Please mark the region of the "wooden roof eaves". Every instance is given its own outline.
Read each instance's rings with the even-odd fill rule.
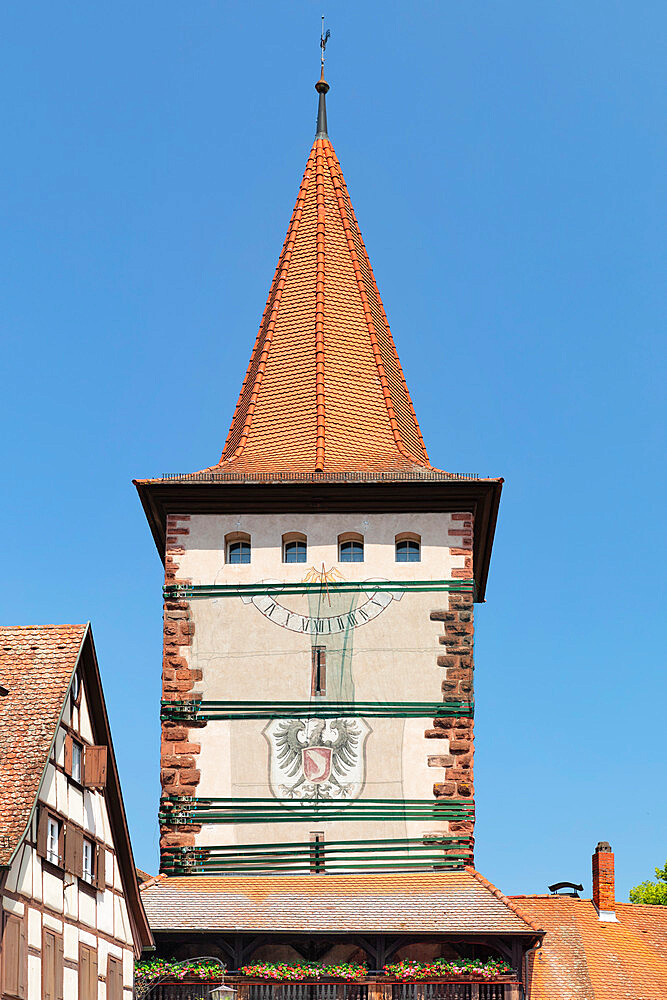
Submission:
[[[118,859],[124,893],[133,930],[136,957],[140,956],[142,951],[154,949],[154,940],[141,900],[126,814],[123,801],[119,775],[111,734],[109,721],[90,623],[89,622],[82,646],[83,655],[81,659],[88,695],[88,707],[96,742],[108,746],[107,782],[105,793],[110,805],[108,812],[114,838],[114,848]]]
[[[247,513],[273,512],[279,510],[287,512],[422,511],[452,512],[471,511],[475,516],[473,543],[473,562],[477,602],[484,601],[503,479],[328,483],[321,482],[259,483],[250,479],[240,482],[134,481],[161,560],[165,560],[166,514],[198,514],[236,512],[241,508]]]

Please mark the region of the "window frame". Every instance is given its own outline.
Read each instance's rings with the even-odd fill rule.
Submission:
[[[410,562],[421,562],[422,547],[421,536],[414,532],[401,532],[395,536],[395,562],[407,563]],[[404,559],[399,559],[399,546],[405,545],[409,546],[410,544],[417,545],[417,559],[408,558]],[[410,551],[409,547],[406,551]]]
[[[308,557],[308,549],[307,536],[300,532],[289,532],[282,535],[282,562],[285,564],[295,565],[296,564],[306,564]],[[289,560],[287,557],[288,548],[295,545],[302,545],[304,546],[302,559]]]
[[[63,849],[64,833],[64,821],[52,813],[47,811],[46,828],[46,839],[44,859],[49,863],[59,868],[64,868],[64,853]],[[52,850],[52,831],[55,827],[56,835],[55,841],[57,848],[55,854]]]
[[[89,837],[83,835],[82,842],[81,867],[81,878],[84,883],[91,886],[95,886],[96,872],[96,860],[98,848],[97,842]],[[86,848],[90,847],[90,865],[89,872],[86,871]]]
[[[225,563],[234,566],[251,564],[252,558],[252,543],[250,533],[239,531],[234,531],[226,534],[224,538],[225,546]],[[246,545],[248,548],[248,559],[232,559],[232,552],[236,550],[243,551],[240,547]]]
[[[350,531],[338,535],[338,562],[353,563],[363,563],[365,560],[365,543],[364,536],[357,532]],[[344,558],[343,552],[356,552],[352,546],[360,546],[360,550],[361,558]]]
[[[313,645],[311,648],[311,696],[316,697],[324,697],[326,694],[326,646],[320,645]]]
[[[79,785],[83,785],[84,753],[84,747],[83,743],[76,739],[72,738],[71,747],[71,768],[69,776]]]

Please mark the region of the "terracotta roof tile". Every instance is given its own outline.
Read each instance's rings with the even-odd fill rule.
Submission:
[[[530,1000],[630,1000],[663,1000],[667,995],[667,907],[626,904],[616,904],[617,922],[601,922],[592,901],[559,896],[539,896],[535,897],[514,897],[522,911],[545,928],[546,934],[542,945],[529,962]]]
[[[7,864],[25,830],[35,800],[70,682],[77,663],[87,625],[48,625],[44,626],[11,627],[0,626],[0,682],[10,693],[0,699],[0,841],[0,864]]]
[[[229,877],[162,877],[142,886],[142,898],[153,932],[180,929],[206,930],[326,931],[345,930],[386,932],[409,931],[534,934],[536,925],[527,923],[505,897],[470,870],[436,873],[404,874],[356,874]]]
[[[205,471],[233,471],[242,474],[284,472],[412,472],[431,467],[371,267],[336,155],[329,139],[318,137],[313,144],[223,453],[217,466]]]

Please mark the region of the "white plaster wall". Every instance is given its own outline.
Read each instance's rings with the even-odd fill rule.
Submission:
[[[41,961],[40,957],[28,954],[28,1000],[40,1000],[42,994],[41,985]],[[70,995],[66,994],[69,1000],[69,996],[76,997],[76,993]]]
[[[345,656],[356,701],[441,701],[444,673],[436,658],[447,651],[439,642],[443,623],[430,621],[430,611],[449,608],[448,592],[402,592],[397,588],[396,598],[376,618],[347,632],[316,637],[284,628],[262,614],[255,605],[236,596],[190,600],[190,614],[195,627],[192,645],[181,650],[192,668],[202,669],[202,680],[194,688],[206,700],[310,701],[312,644],[327,645],[327,701],[332,685],[331,665]],[[178,537],[186,552],[178,557],[178,576],[199,584],[255,583],[264,581],[301,582],[311,568],[337,571],[344,580],[361,581],[379,579],[395,581],[447,580],[465,561],[450,550],[460,544],[460,523],[447,514],[402,514],[194,515],[188,523],[189,534]],[[442,779],[441,769],[428,768],[428,755],[448,753],[447,740],[426,740],[424,732],[432,727],[432,718],[415,719],[369,718],[363,798],[432,799],[434,782]],[[202,744],[195,766],[201,771],[198,796],[264,797],[277,794],[269,782],[269,744],[263,733],[268,720],[217,721],[192,732],[190,739]],[[419,836],[426,832],[447,832],[449,823],[394,821],[381,823],[357,822],[284,822],[271,827],[261,824],[204,826],[196,841],[203,844],[306,840],[314,827],[333,840]],[[298,615],[327,617],[340,609],[327,603],[326,591],[316,611],[309,596],[274,596],[277,603]],[[251,564],[225,564],[225,534],[239,530],[251,535]],[[282,563],[282,535],[292,531],[304,532],[309,544],[306,564]],[[352,530],[364,535],[364,562],[338,563],[338,535]],[[404,531],[421,535],[421,562],[396,563],[394,537]]]

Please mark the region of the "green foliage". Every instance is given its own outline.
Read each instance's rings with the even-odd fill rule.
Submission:
[[[667,906],[667,860],[662,868],[655,867],[655,872],[658,882],[653,882],[648,880],[631,889],[629,895],[629,899],[631,903],[636,903],[658,905],[663,905]]]

